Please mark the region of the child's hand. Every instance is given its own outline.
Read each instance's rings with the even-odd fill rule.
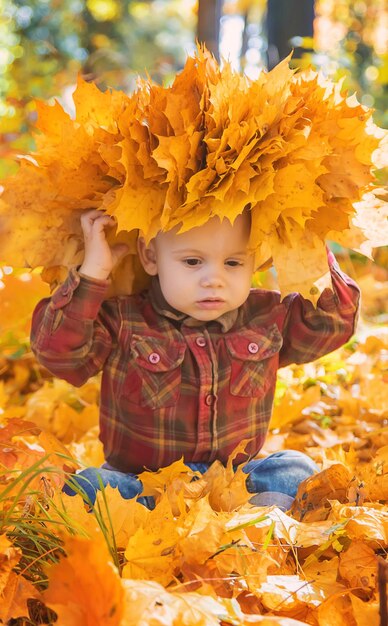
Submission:
[[[117,244],[111,248],[106,241],[105,228],[113,228],[116,224],[116,219],[106,214],[99,210],[93,209],[82,214],[81,219],[81,224],[84,236],[85,252],[84,260],[78,271],[92,278],[106,280],[114,267],[128,251],[128,246],[125,244]]]

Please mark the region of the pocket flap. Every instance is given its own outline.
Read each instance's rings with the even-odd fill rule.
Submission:
[[[259,328],[256,330],[248,330],[237,332],[225,337],[227,348],[232,357],[243,360],[258,361],[268,358],[279,351],[283,345],[283,340],[277,326],[274,324],[266,328]]]
[[[131,340],[131,352],[138,365],[150,371],[157,372],[167,371],[176,368],[182,363],[186,348],[185,344],[172,340],[168,340],[160,338],[150,337],[142,337],[134,335]]]

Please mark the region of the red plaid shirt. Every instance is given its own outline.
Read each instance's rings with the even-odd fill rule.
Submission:
[[[226,462],[230,453],[242,439],[251,439],[246,455],[239,455],[235,462],[240,463],[255,455],[263,445],[270,418],[278,368],[294,362],[308,362],[337,348],[348,340],[354,331],[359,299],[359,290],[356,284],[340,270],[333,255],[329,252],[333,290],[326,289],[320,297],[317,308],[298,294],[290,294],[281,303],[279,292],[253,289],[244,305],[211,322],[199,322],[171,308],[164,299],[157,279],[153,279],[150,289],[138,294],[105,299],[110,282],[87,278],[73,269],[66,280],[51,297],[39,302],[33,314],[31,338],[32,349],[41,363],[55,375],[78,387],[101,370],[100,435],[107,462],[121,471],[139,473],[145,467],[154,470],[167,465],[183,456],[186,462],[212,462],[216,459]]]

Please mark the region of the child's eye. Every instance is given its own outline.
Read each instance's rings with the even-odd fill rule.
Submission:
[[[240,261],[234,260],[229,260],[225,262],[228,266],[233,267],[241,266],[244,264]]]
[[[183,260],[184,263],[190,266],[196,266],[200,264],[200,260],[196,258],[189,258]]]

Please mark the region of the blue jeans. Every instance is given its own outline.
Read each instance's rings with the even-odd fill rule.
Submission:
[[[243,466],[243,472],[248,474],[246,481],[247,490],[254,495],[249,501],[258,506],[263,506],[275,504],[284,510],[289,509],[296,494],[299,483],[319,470],[318,466],[306,455],[298,451],[292,450],[283,450],[269,455],[265,458],[250,461]],[[118,487],[121,496],[125,499],[135,498],[149,509],[153,509],[155,505],[154,498],[150,496],[141,496],[143,487],[141,482],[135,474],[121,472],[113,469],[106,463],[99,468],[90,467],[71,476],[63,491],[69,495],[74,495],[78,492],[72,488],[71,483],[85,492],[91,503],[95,503],[96,493],[100,488],[100,480],[104,486],[108,484],[113,487]],[[185,463],[193,470],[205,473],[210,465],[205,463]]]

